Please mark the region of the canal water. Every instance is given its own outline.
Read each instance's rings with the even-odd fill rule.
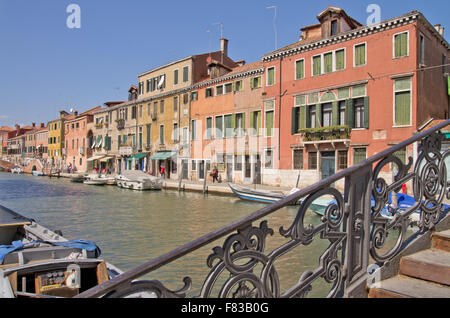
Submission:
[[[0,173],[0,204],[36,221],[51,230],[61,230],[66,239],[81,239],[95,241],[102,251],[102,258],[125,271],[164,254],[210,232],[248,215],[263,207],[265,205],[244,202],[233,197],[209,196],[192,193],[180,193],[176,191],[138,192],[122,189],[115,186],[98,187],[75,183],[65,178],[52,178]],[[192,278],[192,288],[188,296],[197,296],[210,270],[206,262],[214,247],[223,245],[225,237],[145,276],[144,279],[159,280],[170,290],[179,290],[183,285],[183,277]],[[296,284],[304,272],[319,267],[319,258],[329,245],[329,241],[317,239],[312,245],[299,247],[286,254],[275,263],[281,286],[281,291],[285,291]],[[297,211],[296,207],[288,207],[281,210],[265,218],[268,222],[268,226],[274,230],[274,235],[267,238],[266,254],[287,242],[278,232],[281,227],[288,228],[294,221]],[[320,279],[313,287],[309,297],[325,297],[332,286]],[[320,217],[311,212],[305,217],[306,224],[320,224]],[[259,221],[253,226],[259,226]]]

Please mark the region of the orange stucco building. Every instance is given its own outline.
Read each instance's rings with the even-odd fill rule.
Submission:
[[[276,170],[265,180],[270,184],[295,184],[300,170],[303,184],[313,183],[363,160],[411,136],[430,120],[440,118],[448,118],[449,101],[447,90],[447,69],[441,65],[448,63],[450,55],[449,45],[443,37],[442,29],[432,26],[421,13],[416,11],[370,26],[364,26],[350,17],[340,8],[330,7],[318,15],[319,23],[302,29],[303,33],[299,41],[263,56],[266,76],[264,99],[275,101],[275,128],[279,129],[279,140],[274,150],[276,154],[274,159]],[[404,161],[409,157],[416,157],[418,147],[414,145],[397,154]]]

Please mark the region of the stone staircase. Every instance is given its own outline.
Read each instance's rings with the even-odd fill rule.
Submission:
[[[399,265],[399,271],[398,275],[393,277],[371,285],[369,293],[369,298],[450,298],[450,229],[442,232],[436,232],[432,234],[432,243],[431,248],[401,258]]]

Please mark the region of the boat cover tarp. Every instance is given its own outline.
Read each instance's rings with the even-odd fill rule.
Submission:
[[[0,245],[0,263],[2,263],[6,255],[15,251],[23,249],[27,246],[34,244],[43,243],[55,246],[60,246],[85,250],[92,252],[95,252],[95,257],[99,257],[101,255],[101,251],[99,247],[95,243],[91,241],[79,240],[74,240],[70,241],[60,242],[40,241],[36,241],[24,244],[22,241],[16,241],[12,242],[12,245]]]

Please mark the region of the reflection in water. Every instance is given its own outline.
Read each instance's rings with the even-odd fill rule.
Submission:
[[[0,204],[36,221],[52,230],[59,229],[67,239],[83,239],[95,241],[101,249],[103,258],[126,271],[159,256],[256,211],[265,205],[244,202],[232,197],[211,196],[205,197],[201,194],[170,192],[136,192],[112,186],[98,187],[75,183],[71,183],[68,179],[54,179],[0,173]],[[193,283],[192,291],[187,296],[197,296],[209,271],[206,261],[215,246],[222,246],[224,238],[147,275],[145,279],[159,280],[171,290],[182,288],[184,276],[191,276]],[[278,260],[275,265],[283,291],[295,285],[306,270],[313,270],[318,267],[320,256],[325,250],[330,242],[323,240],[315,240],[311,245],[296,248]],[[289,207],[281,210],[267,217],[268,224],[274,231],[274,235],[267,238],[266,255],[288,241],[279,234],[280,227],[288,228],[294,220],[297,212],[296,208]],[[315,285],[309,296],[318,297],[326,296],[331,287],[321,282]],[[305,219],[306,224],[319,224],[321,218],[310,212]]]

